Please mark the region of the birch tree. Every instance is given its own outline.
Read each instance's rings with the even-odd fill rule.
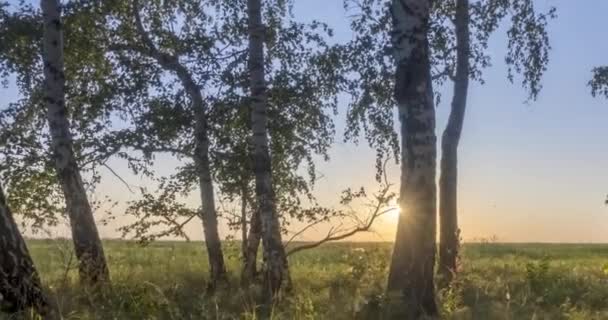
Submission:
[[[506,17],[510,17],[510,23],[507,33],[507,52],[504,58],[508,68],[507,78],[513,82],[515,74],[521,75],[521,85],[527,92],[529,100],[535,100],[542,89],[541,79],[548,65],[550,45],[547,30],[548,20],[555,17],[555,9],[551,8],[545,13],[535,10],[532,0],[515,0],[501,3],[475,2],[470,5],[469,1],[458,0],[454,3],[448,2],[438,5],[435,10],[435,27],[437,36],[435,38],[435,55],[447,58],[448,63],[436,64],[440,71],[434,80],[439,83],[448,80],[453,83],[453,93],[449,118],[441,140],[442,156],[440,164],[439,193],[440,240],[439,253],[439,271],[442,276],[442,284],[448,284],[458,269],[458,256],[460,241],[460,230],[458,226],[457,184],[458,178],[458,148],[463,129],[468,96],[469,78],[483,83],[482,70],[489,66],[489,56],[484,52],[490,36],[494,33],[501,21]],[[443,23],[441,17],[449,17],[447,24]],[[448,35],[439,33],[440,30],[449,30]],[[471,35],[475,39],[471,43]]]
[[[0,113],[0,141],[1,173],[5,182],[11,189],[8,200],[14,213],[20,216],[38,232],[46,227],[60,224],[66,213],[63,192],[54,168],[52,151],[48,147],[52,143],[43,99],[44,80],[42,15],[38,6],[23,2],[0,14],[0,42],[7,45],[0,46],[0,67],[3,80],[15,85],[19,94],[17,99],[6,103]],[[115,148],[115,139],[111,123],[122,116],[115,109],[129,101],[120,101],[124,77],[105,59],[103,46],[100,45],[100,20],[97,15],[85,9],[91,2],[67,2],[62,8],[62,29],[67,48],[64,52],[65,76],[67,83],[64,102],[69,120],[73,151],[87,192],[92,192],[101,179],[101,173],[114,171],[108,166],[108,158],[113,157],[127,160],[134,168],[139,166],[138,161],[122,150]],[[108,199],[89,198],[90,205],[95,208]]]
[[[69,216],[76,256],[79,261],[79,270],[82,281],[89,284],[95,284],[109,280],[109,274],[101,241],[97,229],[92,211],[74,154],[69,122],[65,105],[65,82],[63,52],[63,34],[61,18],[61,8],[58,0],[41,0],[44,27],[43,31],[44,84],[44,100],[47,111],[47,116],[50,132],[55,169],[62,188],[65,199],[67,212]]]
[[[136,222],[120,227],[126,236],[131,235],[145,242],[167,235],[188,238],[181,228],[196,217],[196,211],[180,202],[178,196],[189,194],[197,166],[188,162],[197,150],[193,142],[196,115],[190,94],[176,71],[179,63],[180,74],[188,74],[202,94],[199,100],[204,103],[208,131],[210,170],[220,202],[230,204],[238,200],[246,202],[238,219],[218,205],[216,212],[229,222],[230,226],[245,229],[243,254],[244,258],[243,278],[245,283],[255,276],[257,252],[261,234],[255,209],[258,205],[253,196],[253,178],[249,142],[251,122],[249,99],[245,94],[249,89],[249,77],[246,66],[248,30],[239,28],[247,15],[241,10],[246,2],[223,2],[213,3],[185,0],[169,4],[145,3],[141,11],[145,28],[136,27],[131,10],[118,7],[110,14],[122,22],[118,27],[108,26],[109,41],[107,54],[133,83],[144,84],[143,88],[132,87],[127,91],[132,98],[126,118],[130,127],[117,133],[119,144],[142,152],[144,158],[152,160],[155,153],[169,153],[186,162],[170,177],[157,177],[159,186],[156,192],[142,190],[142,200],[133,201],[126,212],[136,217]],[[269,21],[266,55],[273,66],[266,70],[268,93],[269,130],[272,137],[269,147],[273,152],[272,164],[282,231],[290,219],[302,219],[300,212],[301,198],[315,202],[310,192],[316,173],[312,159],[313,153],[325,157],[333,138],[333,123],[328,112],[335,110],[339,72],[330,67],[336,53],[326,44],[327,27],[320,23],[302,24],[287,15],[285,6],[276,6],[263,13]],[[154,39],[157,53],[170,59],[175,68],[169,69],[149,52],[150,41],[142,41],[141,34],[146,34],[149,40]],[[178,77],[159,77],[167,70]],[[297,172],[300,168],[306,168],[307,176]],[[212,22],[206,16],[217,17]]]
[[[193,191],[199,180],[196,173],[195,152],[195,114],[191,97],[176,72],[160,64],[141,35],[146,34],[161,55],[175,58],[184,67],[201,91],[207,112],[210,168],[218,199],[230,202],[244,195],[248,200],[238,225],[255,226],[247,229],[248,253],[244,260],[249,278],[256,276],[256,258],[261,231],[255,227],[257,202],[251,195],[255,193],[249,148],[251,117],[249,105],[249,76],[246,66],[248,34],[242,23],[246,18],[245,1],[236,2],[183,0],[169,3],[142,2],[139,12],[143,28],[138,28],[132,4],[121,2],[72,3],[65,7],[68,39],[80,39],[68,47],[67,78],[73,87],[94,88],[101,84],[105,95],[83,91],[70,92],[69,109],[74,126],[76,150],[81,163],[105,165],[109,157],[127,159],[135,174],[153,175],[155,154],[170,153],[183,163],[170,177],[153,177],[160,182],[157,195],[143,189],[141,199],[132,203],[126,212],[138,220],[120,228],[128,236],[133,236],[145,242],[163,236],[187,237],[182,229],[185,224],[200,217],[199,208],[189,208],[178,198]],[[281,230],[286,233],[292,220],[310,221],[323,218],[323,210],[304,209],[307,205],[316,206],[311,192],[317,175],[312,156],[327,158],[327,151],[333,140],[334,129],[331,113],[336,111],[338,86],[342,82],[337,49],[327,45],[325,38],[332,32],[322,22],[300,23],[288,16],[286,1],[278,1],[264,10],[263,15],[267,22],[265,42],[267,67],[265,73],[268,90],[268,126],[272,173]],[[29,146],[25,134],[38,117],[21,117],[30,111],[29,103],[10,108],[7,114],[12,121],[4,136],[20,138],[19,148],[8,157],[15,163],[27,158],[16,154],[28,154],[39,147]],[[5,61],[15,58],[26,60],[24,52],[13,50]],[[79,108],[73,101],[97,101],[99,105]],[[19,183],[18,170],[8,170],[11,183]],[[121,118],[120,129],[116,130],[106,117]],[[14,20],[29,25],[24,9]],[[218,218],[232,219],[228,212],[218,206]],[[27,60],[18,64],[28,70],[37,70]],[[28,74],[20,69],[11,68],[19,77]],[[37,45],[34,28],[30,46]],[[22,191],[31,190],[31,183],[23,184]],[[23,93],[36,93],[24,85]],[[39,136],[41,145],[45,144],[44,133]],[[103,78],[110,79],[111,87],[103,83]],[[83,69],[85,77],[74,77]],[[14,41],[15,48],[20,48],[21,41]],[[96,123],[90,128],[80,123]],[[0,35],[14,35],[9,31]]]
[[[32,260],[25,242],[18,228],[8,204],[1,183],[0,186],[0,292],[1,296],[0,303],[2,311],[12,313],[22,312],[31,307],[46,319],[54,319],[54,311],[48,299],[45,295],[36,269]]]
[[[593,97],[602,96],[608,98],[608,66],[601,66],[593,68],[592,73],[592,79],[588,83],[591,89],[591,93]],[[608,196],[604,203],[608,205]]]
[[[436,153],[435,114],[430,64],[430,51],[428,37],[431,2],[426,0],[392,0],[391,9],[393,30],[391,36],[392,49],[396,66],[395,95],[399,114],[401,143],[401,183],[399,201],[401,212],[398,222],[395,244],[389,272],[388,285],[388,292],[399,292],[409,319],[416,319],[423,315],[436,316],[438,311],[435,300],[434,281],[436,222],[436,190],[435,181]]]
[[[439,263],[440,272],[447,282],[457,268],[457,262],[460,239],[460,234],[458,226],[457,203],[457,151],[464,123],[469,83],[470,67],[470,27],[469,0],[456,0],[454,20],[456,43],[456,68],[454,76],[454,90],[449,118],[441,140],[441,153],[439,187],[439,217],[440,222],[439,227],[440,232]]]
[[[270,306],[273,298],[277,295],[287,276],[288,268],[285,250],[283,246],[272,180],[271,159],[267,128],[268,119],[267,110],[267,98],[265,74],[265,63],[264,46],[265,30],[262,18],[262,0],[247,0],[249,38],[248,57],[248,65],[250,80],[251,108],[252,151],[253,171],[255,178],[255,190],[260,219],[264,252],[264,288],[268,306]]]
[[[135,28],[143,46],[141,51],[158,62],[163,68],[176,74],[189,98],[194,115],[195,128],[194,133],[194,148],[192,156],[194,160],[196,174],[198,178],[202,207],[200,215],[203,224],[205,243],[209,260],[212,288],[217,282],[226,280],[226,269],[219,234],[214,189],[210,165],[209,148],[210,144],[208,130],[209,125],[207,120],[208,114],[207,107],[202,94],[201,89],[188,69],[181,63],[178,56],[161,52],[154,43],[145,29],[139,10],[139,1],[133,1],[133,14],[135,18]]]
[[[442,154],[439,184],[440,225],[439,270],[446,285],[457,270],[458,253],[460,233],[457,214],[457,152],[464,125],[469,79],[484,84],[483,71],[491,66],[492,58],[488,52],[488,41],[501,25],[506,26],[507,51],[504,57],[507,68],[507,79],[513,82],[517,79],[528,94],[528,100],[535,100],[542,88],[541,79],[548,65],[550,48],[547,26],[549,20],[555,17],[555,8],[550,8],[545,12],[537,12],[531,0],[487,1],[434,1],[431,6],[429,32],[431,78],[436,87],[453,84],[453,93],[449,118],[441,140]],[[392,151],[399,160],[399,148],[393,126],[393,105],[397,104],[392,93],[394,66],[386,48],[390,40],[390,17],[384,1],[370,0],[346,0],[346,8],[356,12],[350,26],[355,33],[354,40],[349,43],[351,53],[348,60],[355,75],[353,88],[350,92],[353,99],[349,107],[347,122],[347,139],[356,141],[363,134],[372,148],[377,150],[377,164]],[[435,91],[435,101],[439,105],[444,98]]]

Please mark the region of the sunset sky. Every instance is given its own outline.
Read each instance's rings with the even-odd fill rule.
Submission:
[[[474,83],[470,89],[468,107],[459,155],[459,217],[463,238],[467,240],[496,236],[500,241],[545,242],[608,242],[608,207],[604,205],[608,188],[608,100],[591,97],[588,84],[593,66],[608,65],[608,48],[605,15],[608,10],[608,1],[597,0],[581,1],[563,0],[557,1],[539,0],[536,7],[541,10],[549,5],[557,6],[558,17],[550,23],[549,33],[552,46],[549,69],[543,79],[544,88],[537,101],[525,105],[526,93],[522,88],[507,81],[503,60],[506,44],[505,29],[499,30],[492,39],[489,50],[493,58],[493,66],[485,71],[485,85]],[[335,119],[338,132],[329,163],[319,161],[318,169],[324,177],[317,185],[316,193],[322,204],[337,205],[340,191],[347,187],[364,186],[374,191],[374,153],[364,143],[358,146],[341,142],[346,104],[341,103],[341,114]],[[349,19],[340,0],[296,0],[295,14],[298,20],[309,21],[313,19],[327,22],[335,29],[335,41],[344,42],[350,39]],[[389,214],[375,227],[376,233],[357,237],[357,240],[393,240],[396,218]],[[122,202],[134,198],[122,184],[109,174],[98,190]],[[443,94],[443,102],[438,107],[438,136],[445,126],[452,89],[447,86],[439,89]],[[177,163],[169,155],[159,157],[160,168],[168,173]],[[201,239],[202,225],[198,221],[187,226],[192,239]],[[102,237],[118,237],[115,226],[100,226]],[[0,90],[5,102],[17,96],[12,87]],[[399,179],[398,166],[390,167],[390,179],[396,184]],[[128,168],[116,161],[115,169],[128,177]],[[307,235],[306,240],[313,240],[323,232],[323,228]],[[68,236],[67,228],[59,228],[54,234]],[[138,185],[145,183],[132,176],[128,182]],[[189,201],[196,207],[199,199],[194,195]],[[117,213],[125,206],[118,206]],[[223,227],[224,235],[230,234]]]
[[[608,188],[608,100],[591,97],[587,86],[593,66],[608,65],[608,42],[604,41],[606,27],[603,13],[608,11],[608,2],[595,0],[583,3],[567,0],[556,1],[542,0],[536,2],[537,9],[543,10],[550,6],[556,6],[558,17],[550,23],[549,34],[552,46],[549,69],[543,80],[544,88],[538,101],[525,105],[526,93],[519,86],[510,84],[506,79],[506,69],[503,58],[506,51],[505,28],[498,31],[492,39],[489,50],[493,58],[493,66],[485,72],[485,86],[476,83],[471,86],[459,158],[459,216],[464,240],[495,235],[502,241],[608,242],[608,208],[604,204]],[[373,152],[361,146],[339,145],[334,148],[331,162],[320,169],[327,176],[318,193],[325,195],[338,191],[342,186],[369,183],[373,178]],[[298,2],[295,14],[330,22],[336,31],[336,38],[347,40],[351,37],[347,16],[340,1],[307,0]],[[438,136],[444,128],[447,118],[452,87],[440,88],[444,102],[438,106]],[[394,223],[385,223],[380,229],[384,239],[392,240]],[[396,183],[400,175],[395,166],[392,177]]]

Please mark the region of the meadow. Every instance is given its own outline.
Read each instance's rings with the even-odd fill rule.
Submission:
[[[31,240],[29,247],[45,285],[57,303],[64,319],[258,319],[256,295],[258,288],[239,289],[239,242],[225,242],[231,284],[212,294],[206,293],[206,255],[201,242],[157,242],[141,248],[137,243],[117,240],[105,242],[106,253],[111,270],[112,284],[95,294],[79,287],[70,242],[61,240]],[[461,259],[461,271],[452,286],[440,290],[439,298],[443,319],[608,319],[608,244],[505,244],[488,242],[463,244]],[[301,252],[290,258],[292,289],[273,311],[272,319],[381,319],[385,309],[390,307],[390,298],[383,294],[392,244],[384,243],[334,243],[315,249]]]

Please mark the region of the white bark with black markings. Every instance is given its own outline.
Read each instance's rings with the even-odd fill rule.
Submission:
[[[460,238],[460,231],[458,227],[457,187],[458,175],[457,165],[458,147],[463,128],[467,99],[470,67],[469,0],[456,0],[455,24],[457,47],[457,58],[456,73],[454,79],[454,93],[448,122],[442,137],[442,153],[440,165],[441,169],[439,183],[440,198],[439,203],[440,231],[439,262],[439,270],[444,278],[445,283],[449,282],[457,270],[457,263]]]
[[[288,266],[284,247],[283,247],[279,221],[276,206],[271,172],[271,157],[269,147],[269,141],[267,129],[268,120],[267,113],[267,93],[264,68],[265,64],[264,49],[265,28],[262,21],[262,0],[247,0],[249,40],[249,59],[248,63],[249,71],[252,113],[251,117],[252,129],[253,164],[255,179],[255,188],[261,225],[264,260],[263,270],[265,290],[268,304],[276,296],[284,282],[288,280]]]
[[[210,289],[214,288],[218,282],[226,280],[226,270],[218,227],[218,221],[215,201],[214,186],[212,178],[209,154],[210,143],[208,133],[207,108],[201,90],[190,72],[179,60],[177,56],[161,52],[152,41],[144,28],[139,11],[139,2],[134,0],[133,4],[136,28],[145,48],[142,52],[156,60],[161,67],[176,74],[188,96],[194,110],[195,124],[195,151],[193,157],[198,178],[202,205],[201,219],[203,224],[205,243],[209,260],[211,277],[211,284]]]
[[[391,8],[393,23],[392,42],[397,70],[396,77],[395,97],[398,104],[399,118],[401,126],[401,183],[399,204],[401,208],[394,250],[390,268],[388,290],[391,295],[398,292],[408,319],[416,319],[423,315],[437,315],[434,287],[434,276],[436,224],[436,153],[435,114],[429,56],[428,34],[430,11],[430,0],[393,0]]]
[[[0,185],[0,292],[1,296],[0,301],[1,311],[12,313],[21,312],[28,308],[33,307],[45,319],[54,319],[55,312],[44,293],[41,284],[38,274],[30,255],[24,239],[18,229],[5,197],[1,183]]]
[[[64,195],[68,216],[70,220],[72,235],[76,255],[79,261],[80,279],[89,284],[95,284],[109,279],[109,274],[102,245],[95,222],[92,210],[86,194],[79,168],[76,162],[65,101],[65,81],[63,51],[63,34],[61,18],[61,10],[59,0],[42,0],[41,5],[44,23],[43,41],[44,83],[44,99],[51,138],[53,156],[56,170]]]

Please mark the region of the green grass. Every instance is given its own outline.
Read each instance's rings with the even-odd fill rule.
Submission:
[[[59,305],[64,319],[256,319],[256,293],[260,289],[254,287],[246,291],[238,289],[239,263],[239,243],[224,243],[232,287],[219,290],[215,295],[206,295],[207,262],[202,243],[158,242],[143,248],[132,242],[118,241],[106,241],[105,248],[111,270],[112,284],[100,293],[91,294],[79,287],[69,242],[54,240],[29,242],[29,246],[44,282]],[[540,244],[485,244],[465,244],[461,260],[462,270],[452,287],[439,291],[439,301],[444,319],[608,319],[608,245]],[[385,243],[339,243],[300,253],[289,259],[294,288],[273,311],[273,319],[380,319],[385,309],[390,307],[383,295],[391,246]]]

